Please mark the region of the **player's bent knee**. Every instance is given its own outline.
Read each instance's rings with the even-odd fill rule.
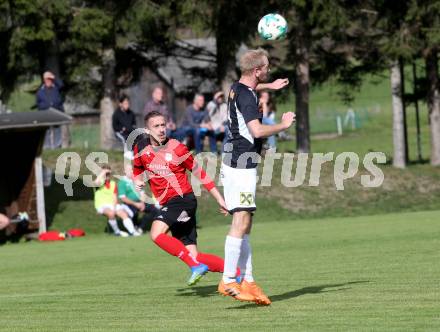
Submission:
[[[7,227],[8,226],[10,222],[9,223],[9,218],[6,216],[2,214],[0,214],[0,230]]]
[[[121,219],[125,219],[129,216],[128,215],[125,211],[120,210],[119,209],[116,213],[118,217],[120,217]]]
[[[150,237],[153,242],[154,242],[159,234],[160,233],[157,233],[150,231]]]
[[[159,235],[165,233],[163,232],[159,229],[152,227],[150,231],[150,237],[152,241],[155,241],[156,239]]]
[[[150,237],[154,242],[160,234],[165,234],[168,230],[168,225],[163,222],[159,220],[155,220],[154,222],[153,220],[152,226],[150,230]]]

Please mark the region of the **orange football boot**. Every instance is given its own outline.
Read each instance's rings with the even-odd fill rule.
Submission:
[[[244,292],[241,288],[240,284],[236,283],[238,282],[225,283],[222,279],[218,286],[218,292],[223,295],[226,296],[230,296],[237,300],[242,301],[252,302],[256,302],[256,298],[252,295],[250,293]]]
[[[254,282],[247,282],[245,279],[241,284],[241,290],[246,293],[253,295],[255,298],[255,302],[260,305],[270,305],[271,303],[270,299],[264,293],[260,287]]]

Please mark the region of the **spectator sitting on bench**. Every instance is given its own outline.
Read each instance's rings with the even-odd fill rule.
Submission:
[[[222,91],[219,91],[214,94],[213,100],[208,103],[206,108],[207,110],[207,120],[215,134],[216,141],[222,141],[226,138],[227,122],[228,121],[227,114],[227,105],[224,101],[224,95]]]
[[[118,196],[121,208],[126,212],[129,218],[134,221],[138,220],[138,216],[139,212],[143,212],[144,214],[139,223],[139,227],[137,228],[137,232],[142,234],[146,230],[148,229],[155,216],[158,211],[153,204],[146,204],[143,199],[145,195],[143,191],[137,191],[133,181],[133,169],[131,163],[126,161],[124,167],[125,176],[121,177],[118,182]]]
[[[272,125],[276,124],[275,119],[276,106],[272,100],[268,91],[261,91],[259,99],[259,110],[263,113],[262,122],[265,125]],[[276,136],[272,135],[267,138],[267,141],[263,148],[267,149],[276,150]]]
[[[100,173],[94,182],[97,188],[95,188],[94,199],[95,208],[98,214],[108,217],[108,223],[116,236],[126,237],[130,235],[135,236],[140,235],[134,228],[132,221],[128,216],[126,211],[118,204],[117,195],[118,192],[116,182],[111,179],[111,169],[109,165],[104,165]],[[125,227],[129,234],[119,229],[116,218],[117,216],[121,218]]]
[[[169,111],[167,106],[164,101],[164,91],[162,87],[158,86],[153,89],[152,95],[152,99],[148,101],[145,105],[144,110],[144,116],[147,116],[151,111],[156,111],[162,114],[165,118],[167,122],[166,126],[167,128],[167,137],[174,138],[181,141],[186,137],[186,133],[178,128],[177,127]]]
[[[207,113],[204,109],[205,100],[203,94],[196,94],[193,99],[193,103],[187,107],[182,125],[183,128],[188,128],[188,132],[191,132],[193,137],[196,153],[203,152],[203,141],[206,136],[209,136],[210,145],[212,153],[217,151],[216,144],[216,140],[214,132],[212,129]]]
[[[132,131],[136,129],[136,121],[135,114],[130,109],[130,104],[128,96],[122,94],[119,99],[119,106],[113,114],[112,119],[112,124],[115,135],[118,139],[123,145],[125,152],[126,148],[125,144],[128,137]]]

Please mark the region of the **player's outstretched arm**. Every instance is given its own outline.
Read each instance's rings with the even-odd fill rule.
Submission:
[[[258,91],[265,90],[278,90],[283,88],[289,84],[289,80],[286,78],[281,78],[283,79],[278,79],[270,83],[260,83],[256,86],[256,90]]]
[[[215,186],[209,191],[211,195],[212,195],[219,205],[220,209],[220,213],[224,214],[226,217],[229,213],[226,207],[226,204],[223,197]]]
[[[176,149],[176,152],[181,159],[181,162],[184,167],[193,173],[214,198],[220,206],[220,212],[224,214],[225,216],[229,213],[226,207],[226,204],[223,197],[215,186],[214,182],[212,180],[201,166],[197,164],[192,155],[185,145],[179,144],[180,149]]]
[[[282,115],[282,118],[280,123],[272,125],[262,125],[258,119],[247,122],[247,126],[253,137],[258,138],[269,137],[289,128],[295,120],[295,114],[292,112],[287,112]]]

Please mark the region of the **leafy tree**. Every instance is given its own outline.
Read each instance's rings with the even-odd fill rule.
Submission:
[[[67,29],[69,18],[69,2],[65,0],[54,1],[46,0],[18,0],[12,1],[0,0],[1,13],[0,19],[1,51],[0,55],[1,89],[1,97],[5,98],[12,91],[20,76],[31,77],[35,74],[39,74],[49,66],[58,74],[60,70],[58,40],[63,37]]]
[[[359,1],[317,0],[306,1],[302,0],[292,0],[287,2],[280,1],[279,5],[285,13],[289,26],[288,61],[294,64],[294,81],[296,104],[296,135],[298,152],[309,152],[311,148],[310,141],[309,94],[311,83],[318,84],[326,81],[332,76],[338,78],[340,82],[353,88],[359,85],[361,74],[366,70],[359,59],[363,58],[367,46],[366,39],[362,39],[362,19],[355,14]],[[351,96],[345,93],[346,100]]]
[[[404,141],[404,116],[403,109],[404,101],[398,101],[402,96],[401,86],[403,83],[399,73],[399,63],[402,68],[402,61],[415,61],[420,58],[425,61],[426,75],[426,101],[428,105],[431,136],[431,164],[440,166],[440,83],[438,71],[438,56],[440,41],[440,19],[437,14],[440,9],[440,1],[413,0],[402,2],[383,1],[367,2],[377,17],[374,26],[380,31],[379,38],[371,42],[371,48],[378,48],[381,59],[376,63],[391,67],[391,75],[393,99],[393,112],[394,116],[393,123],[394,157],[393,164],[398,167],[405,167],[407,156]]]
[[[405,111],[403,65],[405,61],[411,61],[417,55],[417,50],[413,47],[414,41],[410,22],[408,20],[408,2],[401,3],[384,1],[372,1],[370,14],[375,18],[374,27],[379,30],[379,38],[371,43],[372,48],[377,47],[381,58],[377,65],[385,69],[390,69],[390,74],[392,101],[393,123],[393,167],[405,168],[408,161],[408,152],[406,115]]]
[[[178,6],[180,15],[177,19],[179,25],[189,27],[201,33],[204,37],[211,36],[216,37],[216,53],[217,83],[226,94],[231,85],[238,77],[237,73],[236,54],[242,44],[247,44],[251,42],[256,33],[258,22],[260,18],[271,6],[271,1],[263,1],[257,2],[249,0],[208,0],[196,1],[187,0],[178,2]]]
[[[440,82],[438,60],[438,56],[440,49],[440,18],[438,14],[440,10],[440,1],[412,0],[409,11],[413,25],[417,27],[417,37],[415,43],[421,51],[421,55],[425,61],[426,71],[426,77],[428,85],[427,90],[427,99],[431,137],[431,164],[435,166],[440,166]]]

